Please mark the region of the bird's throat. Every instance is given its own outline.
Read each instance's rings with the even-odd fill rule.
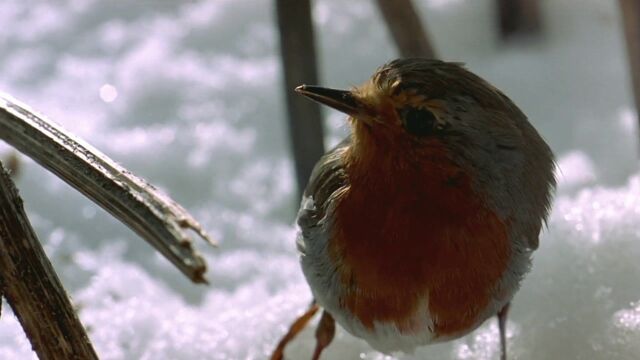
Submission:
[[[414,143],[405,138],[396,136],[385,129],[378,129],[365,123],[354,123],[352,127],[351,144],[342,155],[345,166],[351,183],[360,187],[366,187],[372,190],[396,187],[401,184],[423,187],[437,187],[441,184],[450,186],[456,183],[455,179],[459,178],[462,174],[461,168],[450,158],[448,148],[437,139],[433,139],[428,146],[420,148]]]

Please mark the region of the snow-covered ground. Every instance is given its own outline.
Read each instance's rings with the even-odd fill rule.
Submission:
[[[0,3],[0,87],[75,132],[133,171],[159,186],[195,214],[221,243],[220,250],[202,248],[210,265],[210,287],[193,285],[128,229],[28,159],[18,185],[35,228],[80,311],[80,315],[102,359],[264,359],[292,319],[304,309],[311,297],[298,267],[293,240],[294,185],[286,135],[274,13],[271,0],[154,1],[124,1],[81,0],[65,1],[7,0]],[[514,301],[509,326],[511,359],[637,359],[640,351],[640,179],[637,160],[635,115],[631,101],[617,2],[597,0],[543,0],[546,33],[542,41],[508,46],[498,44],[493,26],[492,0],[415,0],[443,59],[467,62],[468,67],[504,90],[529,116],[559,157],[559,193],[532,270]],[[314,0],[323,84],[338,88],[361,83],[380,65],[396,55],[371,0]],[[498,352],[497,325],[490,321],[470,336],[450,343],[422,348],[412,355],[396,355],[396,359],[496,359]],[[6,305],[0,321],[0,359],[35,359],[23,332]],[[366,344],[340,330],[325,359],[393,359],[372,351]],[[314,342],[310,328],[287,351],[291,359],[308,359]],[[328,141],[334,144],[346,131],[341,114],[327,112]],[[0,144],[0,154],[9,148]]]

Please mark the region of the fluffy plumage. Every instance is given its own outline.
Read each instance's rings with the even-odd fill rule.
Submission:
[[[368,341],[371,346],[383,352],[399,350],[410,351],[417,346],[459,337],[473,330],[510,301],[530,266],[530,253],[537,248],[539,232],[548,213],[554,184],[552,152],[523,114],[504,94],[457,63],[420,59],[405,59],[391,62],[380,68],[367,83],[338,97],[316,99],[349,113],[352,135],[325,155],[316,166],[304,195],[298,216],[299,234],[297,241],[303,270],[317,302],[351,333]],[[347,105],[335,105],[334,99]]]

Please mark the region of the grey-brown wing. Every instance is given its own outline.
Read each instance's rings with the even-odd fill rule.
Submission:
[[[343,190],[348,186],[348,181],[341,155],[344,153],[350,144],[350,138],[347,138],[322,157],[313,169],[310,179],[302,198],[300,209],[297,216],[297,221],[300,231],[297,240],[297,246],[299,251],[304,254],[309,241],[313,241],[318,238],[326,235],[326,229],[327,215],[331,210],[332,201]]]

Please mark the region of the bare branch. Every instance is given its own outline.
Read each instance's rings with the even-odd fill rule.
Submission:
[[[633,91],[634,102],[636,109],[636,117],[638,122],[640,122],[640,0],[619,0],[620,10],[624,30],[629,68],[631,86]]]
[[[414,57],[437,58],[436,54],[429,40],[427,33],[411,0],[377,0],[378,7],[384,19],[398,49],[402,57]]]
[[[98,359],[96,354],[82,325],[79,320],[63,287],[35,234],[25,214],[22,202],[14,185],[8,174],[0,162],[0,293],[4,294],[31,342],[33,349],[41,360],[48,359]]]
[[[303,84],[318,85],[318,74],[316,62],[316,56],[310,0],[276,0],[276,6],[280,38],[280,48],[285,87],[285,91],[288,113],[289,129],[295,165],[298,190],[300,197],[307,183],[314,165],[324,153],[322,119],[319,105],[294,93],[294,88]]]
[[[187,230],[193,230],[209,243],[214,244],[198,222],[182,207],[142,179],[137,177],[85,142],[44,117],[36,114],[25,105],[5,94],[0,93],[0,137],[19,151],[30,157],[62,179],[102,207],[129,227],[158,250],[195,283],[207,283],[203,275],[206,270],[206,264],[203,258],[194,250]]]
[[[497,0],[497,5],[500,35],[503,40],[506,40],[517,35],[537,35],[541,32],[542,26],[542,18],[539,0]]]

